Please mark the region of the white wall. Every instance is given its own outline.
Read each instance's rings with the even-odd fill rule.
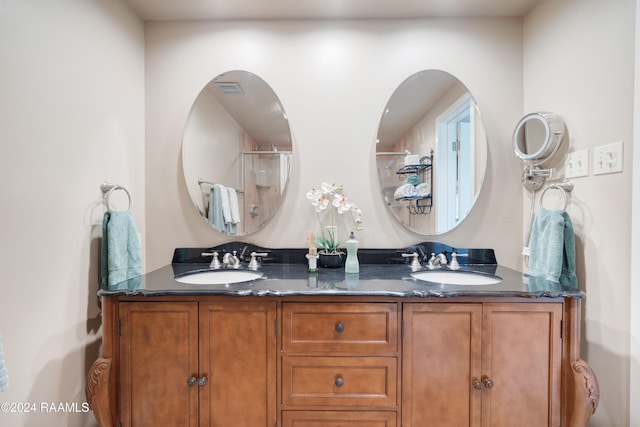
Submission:
[[[640,263],[631,263],[631,284],[630,313],[631,317],[630,326],[630,391],[629,402],[640,402],[640,310],[637,310],[640,306]],[[640,218],[638,214],[640,210],[640,192],[636,189],[640,188],[640,150],[633,150],[633,157],[632,161],[634,166],[632,181],[632,188],[636,190],[632,192],[632,211],[633,215],[632,226],[632,247],[631,260],[637,259],[640,254]],[[635,65],[634,90],[634,142],[640,145],[640,114],[636,114],[640,109],[640,9],[636,3],[635,26]],[[630,426],[640,425],[640,405],[630,405]]]
[[[0,9],[0,193],[0,329],[10,382],[9,391],[0,394],[0,402],[35,403],[36,413],[0,413],[0,424],[4,427],[60,427],[96,425],[92,414],[79,412],[45,413],[40,411],[40,403],[83,404],[85,375],[98,353],[100,321],[95,296],[98,286],[99,233],[103,208],[99,186],[104,179],[122,184],[130,191],[139,231],[144,231],[144,52],[142,23],[118,2],[107,0],[84,1],[3,0]],[[123,199],[113,195],[114,205],[122,206]]]
[[[365,230],[358,234],[362,247],[402,247],[425,239],[407,231],[392,220],[383,203],[375,170],[374,141],[383,108],[396,87],[407,77],[423,69],[443,69],[458,77],[476,97],[484,118],[490,143],[486,181],[476,209],[460,227],[437,239],[455,246],[494,247],[502,264],[516,268],[521,245],[522,219],[513,211],[519,209],[521,198],[520,167],[510,149],[511,132],[522,112],[522,47],[521,20],[516,18],[381,21],[326,21],[176,22],[148,22],[145,27],[146,46],[147,198],[147,262],[150,269],[169,264],[174,247],[211,246],[227,240],[204,223],[190,202],[183,179],[180,152],[183,129],[191,105],[199,92],[210,79],[227,70],[245,69],[258,75],[271,85],[286,110],[294,136],[294,164],[291,182],[282,207],[268,226],[246,240],[270,247],[304,247],[308,230],[318,229],[313,209],[304,195],[308,190],[326,180],[344,184],[348,196],[364,211]]]
[[[582,352],[597,374],[601,389],[600,406],[591,421],[590,426],[617,427],[629,426],[629,340],[630,254],[632,150],[633,142],[633,96],[635,0],[621,0],[606,2],[591,0],[547,0],[526,17],[524,25],[524,112],[544,110],[554,111],[565,118],[574,150],[587,149],[617,141],[624,141],[625,158],[622,173],[572,179],[575,184],[568,210],[572,218],[576,234],[577,265],[580,288],[585,291]]]

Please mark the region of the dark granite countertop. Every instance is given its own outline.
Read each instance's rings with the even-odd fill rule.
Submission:
[[[463,270],[477,271],[496,275],[503,279],[500,283],[489,285],[448,285],[417,280],[412,277],[410,266],[405,264],[361,264],[359,274],[346,274],[343,269],[330,269],[320,268],[317,273],[308,273],[305,264],[267,264],[260,266],[263,276],[255,281],[226,285],[197,285],[181,283],[175,280],[175,275],[189,271],[208,269],[208,264],[175,264],[166,266],[137,278],[131,279],[99,292],[100,296],[129,295],[159,296],[164,295],[218,295],[241,296],[325,296],[329,295],[344,296],[436,297],[483,296],[538,298],[544,297],[555,298],[567,297],[576,298],[584,298],[584,293],[579,290],[566,288],[559,284],[527,276],[517,271],[496,265],[483,265],[463,266]]]
[[[134,295],[153,296],[178,295],[277,296],[329,296],[443,297],[478,296],[537,298],[584,298],[584,292],[560,284],[529,276],[514,270],[498,265],[493,249],[455,249],[442,243],[424,242],[402,249],[359,249],[360,272],[356,274],[346,274],[343,268],[319,268],[317,273],[307,272],[306,249],[267,249],[240,242],[231,242],[211,248],[179,248],[175,250],[171,264],[133,279],[102,289],[97,293],[101,296]],[[250,252],[268,252],[259,267],[262,277],[251,282],[217,285],[187,284],[176,281],[175,276],[190,272],[209,270],[210,257],[205,257],[201,253],[217,251],[222,259],[223,253],[236,251],[246,268]],[[462,271],[472,271],[499,276],[502,280],[498,283],[487,285],[450,285],[419,280],[412,277],[411,258],[401,257],[402,253],[419,253],[422,266],[430,254],[444,252],[449,258],[452,251],[457,253]]]

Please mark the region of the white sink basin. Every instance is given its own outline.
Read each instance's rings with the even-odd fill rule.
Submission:
[[[434,283],[452,285],[488,285],[500,283],[503,279],[494,275],[484,273],[464,271],[436,270],[426,270],[417,272],[410,274],[413,278]]]
[[[175,277],[175,280],[181,283],[201,285],[210,285],[231,284],[252,281],[261,277],[263,273],[258,271],[240,270],[205,270],[186,274]]]

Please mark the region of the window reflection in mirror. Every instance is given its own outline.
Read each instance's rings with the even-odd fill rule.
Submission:
[[[410,76],[393,93],[383,112],[376,141],[376,164],[383,198],[392,216],[408,229],[422,235],[438,235],[450,231],[463,221],[472,209],[481,187],[485,173],[487,158],[487,141],[484,126],[475,100],[464,84],[448,73],[437,70],[426,70]]]
[[[185,181],[191,200],[201,216],[213,229],[228,235],[242,236],[254,233],[268,223],[281,204],[287,185],[291,168],[292,154],[291,132],[286,114],[277,96],[268,84],[255,74],[245,71],[231,71],[219,75],[205,86],[195,100],[186,123],[183,139],[182,156]]]

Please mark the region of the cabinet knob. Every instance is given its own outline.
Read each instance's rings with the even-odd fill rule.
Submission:
[[[335,326],[335,328],[336,332],[341,333],[344,331],[345,327],[343,323],[342,322],[338,322]]]
[[[190,377],[187,381],[188,386],[191,387],[195,386],[197,381],[197,379],[194,375],[193,377]]]
[[[472,385],[474,389],[479,390],[483,388],[483,384],[479,379],[475,378],[474,378],[472,382]]]
[[[489,378],[485,376],[486,377],[483,377],[482,381],[484,385],[487,389],[491,389],[494,385],[494,382]]]
[[[203,376],[198,379],[198,385],[201,386],[205,386],[207,383],[207,378],[204,376]]]
[[[343,378],[341,377],[337,377],[335,380],[335,385],[338,387],[342,387],[344,384],[345,383]]]

